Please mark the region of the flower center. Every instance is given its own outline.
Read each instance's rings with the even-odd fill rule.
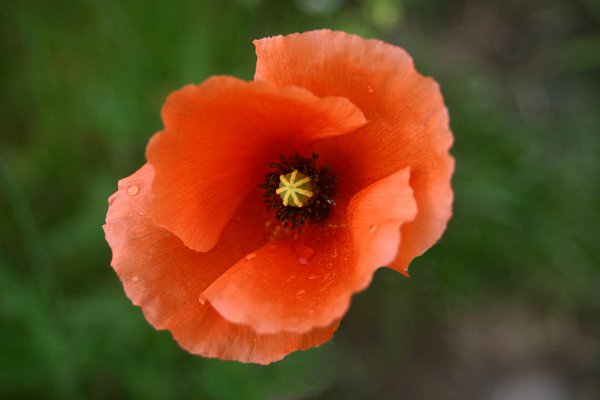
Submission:
[[[302,207],[304,205],[305,201],[313,197],[312,187],[310,178],[301,173],[297,170],[294,170],[290,173],[279,176],[280,183],[276,193],[281,197],[284,206]]]
[[[258,186],[266,190],[263,197],[269,208],[276,210],[276,218],[286,226],[290,225],[291,229],[299,228],[299,232],[308,219],[316,222],[321,221],[327,217],[335,203],[333,199],[337,194],[334,189],[338,181],[330,171],[330,166],[318,168],[317,163],[318,155],[314,153],[309,157],[303,157],[297,154],[288,158],[280,154],[278,163],[270,163],[268,167],[276,170],[266,174],[264,182]]]

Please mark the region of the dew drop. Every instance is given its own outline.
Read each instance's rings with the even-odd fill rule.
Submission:
[[[310,280],[314,280],[318,278],[318,276],[314,274],[312,274],[308,276],[309,281]]]
[[[378,230],[378,226],[376,225],[371,225],[369,229],[369,231],[373,233],[377,231]]]
[[[129,196],[134,196],[138,194],[139,192],[139,187],[136,185],[132,185],[127,188],[127,192]]]
[[[133,282],[138,282],[139,278],[138,276],[133,276],[132,279]]]
[[[373,93],[374,91],[373,87],[370,85],[369,86],[368,84],[367,89],[369,93]]]
[[[303,265],[306,265],[310,259],[314,254],[314,249],[311,247],[303,245],[300,245],[295,247],[294,251],[297,257],[299,263]]]
[[[204,294],[203,292],[199,297],[198,300],[200,303],[200,304],[204,305],[207,299],[205,295]]]
[[[296,293],[296,296],[300,297],[301,296],[305,294],[306,292],[307,291],[300,289],[302,290],[298,290]]]
[[[249,254],[244,257],[245,261],[247,261],[247,262],[252,260],[256,258],[257,257],[256,254],[252,253],[250,254]]]

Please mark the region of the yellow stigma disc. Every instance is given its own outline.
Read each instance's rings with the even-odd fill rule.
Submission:
[[[303,207],[307,200],[313,196],[312,186],[310,177],[308,177],[296,170],[291,171],[293,172],[279,176],[280,182],[279,188],[275,192],[282,198],[284,206]]]

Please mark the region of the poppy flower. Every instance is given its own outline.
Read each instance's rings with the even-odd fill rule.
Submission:
[[[449,151],[452,141],[447,111],[436,82],[417,73],[409,55],[400,48],[375,40],[368,40],[341,32],[322,30],[256,40],[257,64],[253,82],[225,76],[212,77],[198,85],[189,85],[169,95],[161,113],[165,128],[150,139],[146,154],[148,162],[130,176],[119,181],[118,191],[110,197],[104,233],[113,253],[112,264],[132,302],[141,307],[147,320],[157,329],[168,329],[183,348],[198,355],[265,364],[281,359],[291,352],[318,346],[331,338],[350,304],[352,295],[368,287],[375,270],[385,265],[405,275],[412,259],[426,251],[440,238],[451,215],[453,194],[450,184],[454,163]]]

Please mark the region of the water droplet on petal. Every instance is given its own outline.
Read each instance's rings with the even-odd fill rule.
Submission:
[[[127,188],[127,192],[129,196],[134,196],[138,194],[139,192],[139,187],[136,185],[132,185]]]
[[[370,85],[369,86],[368,84],[367,89],[369,93],[373,93],[374,91],[373,87]]]
[[[314,274],[312,274],[308,276],[309,281],[310,280],[314,280],[318,278],[318,276]]]
[[[304,290],[299,290],[296,292],[296,296],[298,296],[298,297],[303,295],[307,292]]]
[[[252,260],[256,258],[257,257],[256,254],[252,253],[250,254],[249,254],[244,257],[245,261],[247,261],[247,262]]]
[[[205,295],[204,294],[203,292],[199,297],[198,300],[202,305],[204,305],[207,299]]]
[[[310,259],[314,254],[314,249],[311,247],[303,245],[298,245],[300,246],[296,246],[294,250],[300,264],[306,265]]]
[[[369,229],[369,231],[373,233],[377,231],[378,230],[378,226],[376,225],[371,225]]]
[[[138,276],[133,276],[132,279],[133,282],[138,282],[139,278]]]

